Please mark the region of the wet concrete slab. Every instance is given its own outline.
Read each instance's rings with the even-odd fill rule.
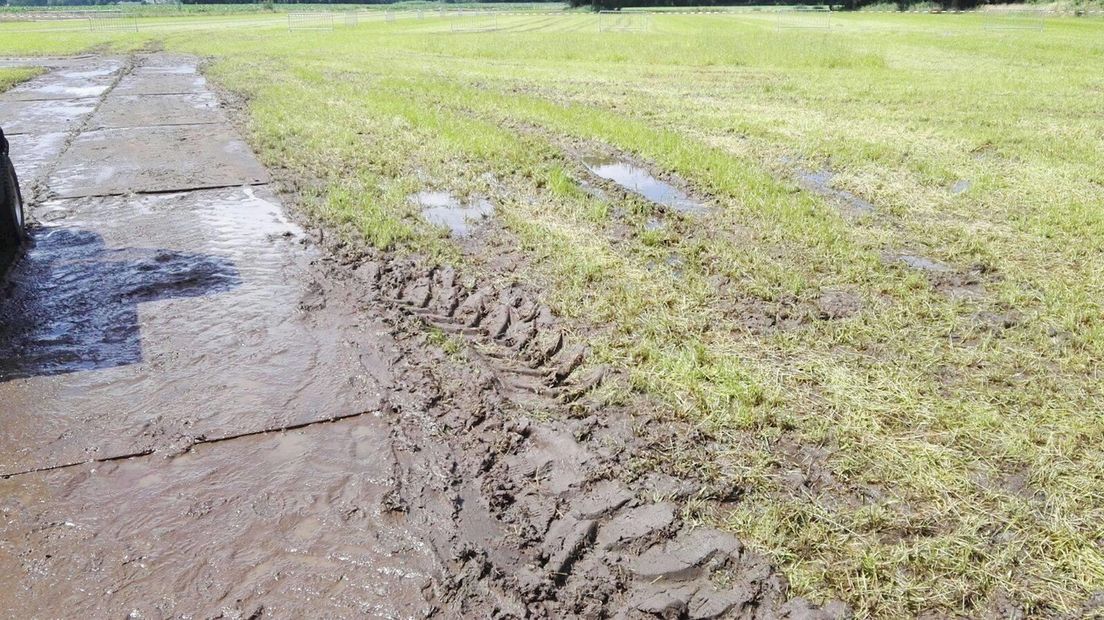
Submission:
[[[46,133],[70,131],[94,110],[98,100],[94,98],[38,101],[0,101],[0,118],[3,122],[4,133],[8,136],[31,133]]]
[[[110,89],[117,79],[123,68],[122,61],[115,59],[92,59],[68,65],[64,68],[49,72],[34,78],[4,93],[4,101],[47,100],[62,100],[100,97]]]
[[[386,616],[410,615],[425,606],[422,590],[436,565],[430,550],[380,513],[382,495],[392,490],[395,466],[387,425],[375,416],[386,410],[397,349],[383,321],[356,311],[363,302],[330,271],[265,183],[269,175],[214,105],[211,93],[198,93],[131,115],[128,129],[93,129],[120,122],[138,102],[112,84],[124,73],[131,93],[162,91],[167,81],[201,85],[193,60],[156,55],[137,59],[137,70],[114,60],[90,59],[53,71],[0,100],[29,131],[10,140],[31,215],[33,244],[0,291],[0,479],[0,570],[0,617],[225,617]],[[92,92],[101,112],[61,130],[37,121],[33,109],[13,103],[45,95],[85,101]],[[201,124],[171,126],[186,105]]]
[[[202,93],[208,91],[205,78],[199,74],[194,72],[176,72],[171,70],[139,69],[134,73],[122,79],[115,90],[116,95],[145,95],[168,94]]]
[[[198,59],[193,56],[165,53],[152,56],[147,56],[139,66],[135,67],[132,73],[137,76],[146,76],[154,74],[198,74]]]
[[[35,232],[37,244],[12,274],[13,293],[0,302],[0,400],[22,414],[8,421],[0,440],[0,474],[154,448],[182,437],[210,436],[299,423],[379,406],[380,382],[360,364],[359,344],[372,338],[373,326],[352,323],[346,308],[317,307],[318,288],[308,266],[312,255],[297,242],[302,232],[286,219],[272,194],[265,188],[239,188],[175,194],[51,201],[37,208],[52,224]]]
[[[168,460],[159,457],[100,464],[0,482],[0,517],[7,524],[0,539],[0,577],[6,591],[0,595],[0,616],[14,618],[286,618],[423,617],[429,609],[419,592],[429,583],[433,563],[423,543],[378,507],[396,482],[380,472],[391,472],[391,453],[378,447],[387,441],[388,428],[381,420],[362,419],[196,447],[194,451]]]
[[[225,124],[229,121],[220,109],[218,100],[210,92],[189,94],[159,95],[115,95],[108,98],[97,112],[89,129],[122,128],[149,126],[157,124],[178,125]]]
[[[236,184],[256,184],[269,182],[269,175],[253,156],[249,147],[230,126],[222,124],[142,127],[89,131],[80,134],[61,158],[58,169],[48,182],[53,195],[65,198],[114,195],[136,192],[168,191],[220,187]]]
[[[63,150],[68,134],[66,133],[15,134],[9,138],[9,142],[12,159],[21,183],[25,190],[31,186],[34,182],[44,176],[49,163],[56,159]]]

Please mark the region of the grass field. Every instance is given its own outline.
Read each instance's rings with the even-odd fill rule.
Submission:
[[[1035,616],[1083,613],[1082,604],[1104,588],[1104,268],[1104,20],[1051,18],[1040,31],[977,15],[834,14],[826,29],[812,16],[743,15],[656,15],[645,33],[600,32],[598,15],[499,16],[492,32],[454,32],[456,21],[435,17],[369,21],[324,32],[287,32],[287,23],[249,24],[249,16],[220,18],[223,29],[152,28],[133,33],[29,33],[23,23],[0,25],[0,54],[66,53],[107,46],[128,51],[151,43],[212,58],[208,77],[244,99],[250,138],[268,165],[286,172],[310,213],[354,238],[399,252],[418,252],[484,275],[533,283],[591,344],[595,359],[628,370],[632,389],[656,396],[675,414],[703,426],[718,442],[711,462],[687,462],[675,447],[654,462],[732,480],[742,493],[729,511],[704,514],[779,561],[797,592],[816,598],[842,597],[863,617],[999,613],[1008,600]],[[487,243],[460,246],[420,218],[408,196],[426,189],[489,197],[498,207]],[[674,214],[592,178],[582,160],[593,153],[631,159],[709,205],[705,214]],[[854,209],[853,196],[874,204],[871,212]],[[808,190],[826,179],[831,191]],[[584,178],[605,192],[585,191]]]
[[[0,68],[0,93],[14,85],[31,78],[40,72],[37,68]]]

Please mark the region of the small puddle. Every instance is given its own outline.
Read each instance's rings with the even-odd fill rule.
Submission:
[[[58,75],[67,80],[86,80],[111,76],[120,69],[120,65],[112,64],[99,67],[86,69],[65,69],[57,72]]]
[[[952,194],[956,195],[961,194],[967,191],[972,187],[973,183],[969,180],[962,179],[955,182],[952,186],[950,190]]]
[[[591,172],[600,177],[613,182],[656,203],[669,207],[680,213],[697,214],[706,212],[709,207],[693,199],[677,188],[656,178],[645,169],[627,162],[600,157],[584,157],[584,163]]]
[[[451,192],[431,191],[423,191],[412,196],[411,200],[421,207],[421,215],[430,223],[439,226],[448,228],[453,236],[460,237],[468,236],[471,232],[472,224],[476,224],[493,213],[494,205],[486,199],[471,199],[465,204],[453,196]]]
[[[103,93],[108,87],[107,85],[74,86],[68,86],[64,84],[48,84],[37,87],[31,87],[31,91],[48,95],[67,96],[75,99],[82,98],[97,97]]]
[[[952,271],[951,267],[941,262],[926,257],[908,254],[896,254],[890,256],[891,260],[900,262],[914,269],[930,272],[947,272]]]
[[[831,187],[831,183],[837,174],[827,170],[812,171],[797,169],[796,173],[799,181],[803,187],[823,196],[844,202],[859,213],[869,213],[875,211],[875,206],[868,201],[846,190],[841,190]]]

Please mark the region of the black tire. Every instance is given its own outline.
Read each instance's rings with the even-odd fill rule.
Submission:
[[[0,154],[0,273],[6,270],[10,262],[14,259],[23,243],[25,237],[23,203],[16,173],[9,158],[5,155]]]

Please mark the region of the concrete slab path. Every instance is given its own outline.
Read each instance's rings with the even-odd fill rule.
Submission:
[[[269,186],[270,177],[226,118],[192,58],[157,54],[130,58],[77,58],[0,96],[0,113],[32,212],[34,245],[10,276],[0,302],[0,617],[250,617],[260,609],[272,617],[408,616],[426,604],[422,593],[436,564],[422,542],[379,510],[394,483],[388,425],[377,416],[391,387],[394,349],[384,325],[354,310],[357,302],[316,265],[319,259]],[[345,422],[314,423],[350,416]]]

